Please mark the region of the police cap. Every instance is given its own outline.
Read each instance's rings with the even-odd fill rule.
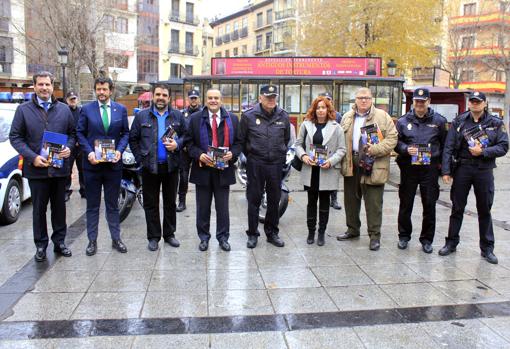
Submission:
[[[69,91],[66,95],[66,99],[73,99],[78,98],[77,94],[73,91]]]
[[[265,85],[260,88],[260,94],[266,96],[278,96],[278,87],[274,85]]]
[[[430,98],[430,92],[428,89],[424,88],[418,88],[414,90],[413,95],[413,100],[426,100]]]
[[[478,91],[474,91],[470,93],[468,99],[471,100],[486,101],[486,97],[484,93]]]
[[[332,94],[329,92],[323,92],[325,93],[320,93],[319,96],[321,96],[325,97],[331,101],[332,100],[333,100]]]
[[[199,98],[200,96],[199,92],[198,91],[193,89],[188,92],[188,97],[191,98]]]

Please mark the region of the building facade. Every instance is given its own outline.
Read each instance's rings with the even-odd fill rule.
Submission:
[[[138,0],[138,10],[137,29],[138,33],[137,40],[137,80],[139,84],[146,84],[158,80],[159,76],[158,72],[159,62],[159,26],[160,22],[159,9],[160,0]]]

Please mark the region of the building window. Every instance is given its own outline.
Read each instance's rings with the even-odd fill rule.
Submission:
[[[171,11],[171,17],[174,19],[178,19],[179,17],[179,6],[180,8],[179,0],[172,0]]]
[[[272,32],[268,32],[267,34],[266,32],[266,44],[265,48],[268,49],[270,49],[272,42]]]
[[[225,30],[225,34],[229,34],[230,32],[230,24],[226,24]]]
[[[9,25],[11,14],[11,7],[10,0],[0,0],[0,30],[7,31],[8,33],[9,29]]]
[[[242,48],[242,54],[243,56],[247,56],[248,52],[247,51],[247,45],[243,45]]]
[[[127,18],[119,17],[116,22],[117,26],[116,31],[119,33],[128,33],[128,20]]]
[[[11,72],[11,66],[13,59],[13,39],[11,38],[2,37],[1,39],[0,37],[0,73],[4,73],[10,74]]]
[[[186,54],[192,55],[193,53],[193,33],[189,32],[186,32],[185,37],[185,44]]]
[[[263,45],[262,40],[263,40],[262,35],[258,35],[256,38],[256,52],[258,52],[262,50]]]
[[[120,68],[127,69],[128,67],[128,63],[129,57],[125,55],[114,54],[110,53],[105,53],[104,62],[105,60],[105,65],[108,67]]]
[[[463,15],[466,16],[475,15],[476,13],[476,3],[468,3],[463,5]]]
[[[246,17],[242,19],[242,28],[247,28],[248,26],[248,20]]]
[[[215,55],[215,57],[221,57],[221,52],[216,52]]]
[[[273,20],[272,19],[272,11],[273,13],[272,9],[268,9],[270,10],[267,10],[266,15],[266,20],[267,24],[272,24]]]
[[[470,82],[474,81],[474,70],[465,70],[461,72],[460,80],[463,82]]]
[[[189,23],[193,23],[194,21],[194,4],[192,3],[187,2],[186,5],[186,22]]]
[[[186,75],[193,75],[193,65],[185,65],[185,71]]]
[[[171,52],[175,52],[173,53],[179,52],[179,30],[172,29],[171,31],[171,35],[170,48]]]
[[[470,49],[474,47],[475,38],[472,34],[471,36],[467,36],[463,37],[462,36],[461,49]]]
[[[238,56],[238,48],[237,47],[233,49],[233,56],[236,57]]]
[[[170,78],[179,78],[179,70],[180,66],[179,64],[171,63],[170,66]]]
[[[104,18],[104,25],[105,31],[110,32],[114,32],[115,30],[115,22],[114,17],[109,15],[105,15]]]
[[[239,27],[239,23],[237,21],[235,22],[234,23],[234,27],[233,25],[234,31],[238,31]]]
[[[257,14],[257,28],[259,28],[263,26],[263,13],[261,12]]]
[[[225,57],[230,57],[230,54],[229,50],[225,50]]]

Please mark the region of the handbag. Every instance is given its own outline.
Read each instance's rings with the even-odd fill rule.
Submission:
[[[302,170],[303,163],[301,159],[300,159],[296,154],[291,162],[291,165],[295,170],[300,171]],[[305,126],[304,141],[305,142],[306,142],[307,132],[307,130]]]

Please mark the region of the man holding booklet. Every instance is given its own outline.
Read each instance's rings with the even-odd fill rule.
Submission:
[[[438,182],[443,149],[447,131],[447,119],[430,108],[430,90],[423,88],[417,88],[413,93],[413,108],[397,121],[398,141],[395,151],[399,154],[396,161],[400,169],[400,177],[399,194],[400,202],[398,218],[398,228],[399,236],[398,249],[406,249],[411,238],[412,228],[411,217],[417,188],[419,184],[423,210],[423,216],[421,232],[419,240],[425,253],[433,253],[432,245],[435,233],[436,223],[436,203],[439,197],[439,186]]]
[[[120,237],[120,227],[118,201],[122,171],[121,155],[128,143],[129,129],[126,109],[123,105],[113,102],[110,98],[113,92],[113,82],[110,78],[98,77],[94,83],[97,101],[90,102],[82,107],[77,129],[78,140],[83,153],[83,165],[87,206],[86,214],[87,220],[87,231],[89,242],[85,252],[88,257],[97,253],[97,242],[100,204],[102,188],[104,188],[104,198],[106,209],[106,218],[112,240],[112,247],[123,254],[128,251]]]
[[[51,202],[51,220],[53,231],[51,238],[54,245],[54,252],[69,258],[72,254],[71,250],[65,245],[66,225],[65,186],[70,169],[68,159],[75,144],[75,123],[70,110],[66,105],[58,101],[52,96],[54,77],[50,72],[40,72],[33,75],[34,94],[31,100],[21,104],[17,109],[12,124],[9,136],[11,144],[23,158],[23,176],[28,179],[31,192],[33,207],[33,231],[36,248],[35,261],[40,262],[46,260],[46,251],[49,241],[47,229],[46,214],[48,202]]]
[[[197,231],[200,239],[199,250],[204,252],[208,249],[210,234],[210,221],[212,197],[214,196],[216,213],[216,237],[222,250],[230,252],[229,235],[229,187],[236,182],[233,165],[241,152],[241,148],[236,138],[238,130],[238,118],[222,107],[221,92],[215,88],[207,91],[205,102],[206,106],[202,110],[192,114],[187,131],[185,143],[190,157],[193,158],[189,182],[196,184],[196,203],[197,207],[196,220]]]

